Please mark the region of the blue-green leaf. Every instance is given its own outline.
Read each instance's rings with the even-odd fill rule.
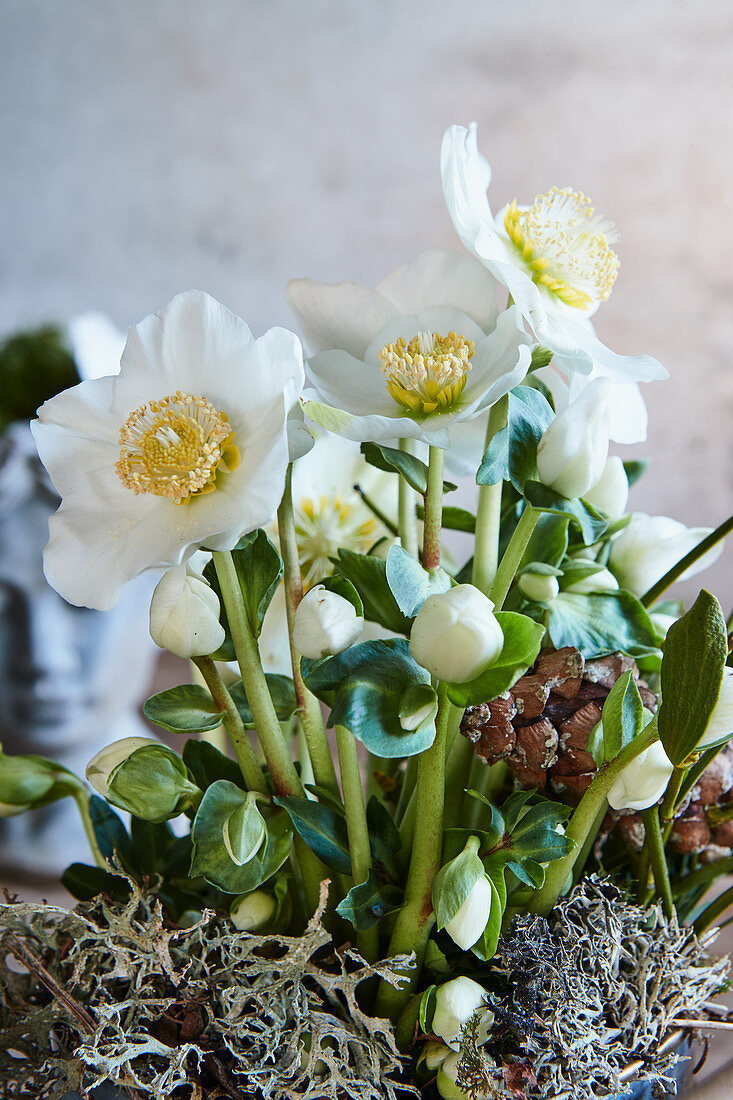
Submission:
[[[386,577],[391,591],[401,611],[406,617],[411,618],[417,614],[428,596],[446,592],[451,586],[451,579],[443,569],[439,568],[429,572],[422,567],[418,561],[396,543],[389,550],[386,563]]]
[[[293,825],[298,833],[316,855],[332,870],[345,874],[352,874],[347,828],[345,818],[330,807],[311,800],[297,797],[281,797],[274,799],[275,803],[283,807],[290,817]]]
[[[354,886],[337,906],[336,911],[342,918],[348,920],[358,932],[372,928],[385,916],[396,911],[399,907],[396,893],[381,886],[374,872],[370,871],[368,878],[364,883]]]
[[[605,532],[609,522],[587,502],[579,498],[566,498],[538,481],[528,480],[524,486],[524,496],[528,503],[540,511],[566,516],[579,528],[585,545],[590,545],[598,540]]]
[[[242,536],[231,554],[246,613],[255,636],[259,637],[264,616],[283,575],[283,564],[277,549],[261,528]],[[204,576],[219,598],[221,609],[220,620],[226,634],[226,642],[214,656],[221,660],[234,660],[234,651],[215,566],[212,560],[204,570]]]
[[[279,722],[286,722],[290,719],[297,708],[297,703],[293,681],[289,676],[267,673],[266,680]],[[238,680],[228,689],[245,726],[253,728],[256,724],[250,708],[242,681]]]
[[[539,442],[555,415],[550,404],[538,390],[530,386],[519,385],[508,394],[507,426],[495,435],[486,451],[478,470],[476,480],[479,485],[494,484],[508,479],[520,493],[524,492],[525,483],[537,475],[536,455]]]
[[[573,646],[580,650],[587,659],[619,651],[635,656],[641,656],[657,650],[657,635],[646,610],[638,599],[627,591],[621,590],[617,592],[588,595],[561,592],[549,605],[547,616],[548,633],[555,648]]]
[[[335,573],[349,580],[358,592],[363,604],[365,619],[378,623],[387,629],[399,634],[410,634],[411,622],[400,610],[387,582],[385,561],[373,555],[360,554],[346,549],[339,549],[337,558],[333,559]]]
[[[148,720],[172,733],[187,734],[211,731],[221,724],[225,712],[219,711],[209,692],[203,686],[187,684],[162,691],[147,699],[143,706],[143,713]]]
[[[381,470],[400,474],[413,489],[424,496],[427,490],[428,466],[410,453],[373,442],[362,442],[361,451],[368,463]],[[443,482],[443,492],[453,491],[458,487],[454,484],[449,482]]]

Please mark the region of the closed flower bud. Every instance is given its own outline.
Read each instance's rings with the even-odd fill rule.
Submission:
[[[486,876],[484,866],[478,854],[480,842],[477,836],[471,836],[467,840],[463,850],[437,873],[433,886],[432,897],[438,929],[444,928],[458,946],[464,950],[470,949],[482,936],[489,918],[492,896],[491,887]]]
[[[612,542],[609,564],[621,586],[639,597],[647,591],[673,566],[704,539],[711,532],[710,528],[688,528],[683,524],[667,516],[651,516],[641,513],[633,513],[630,522]],[[679,579],[683,582],[713,564],[721,553],[723,546],[721,542],[692,565]]]
[[[723,671],[723,677],[717,702],[711,716],[704,735],[698,743],[697,748],[702,748],[718,742],[727,737],[733,735],[733,668],[726,666]]]
[[[31,755],[5,755],[0,745],[0,817],[11,817],[80,790],[83,786],[78,778],[52,761]]]
[[[522,573],[518,581],[519,590],[528,599],[538,603],[549,603],[559,594],[559,584],[556,576],[540,572],[531,572],[531,565],[527,571]]]
[[[149,623],[151,637],[158,646],[182,658],[188,658],[208,655],[218,650],[225,640],[225,632],[219,621],[220,607],[217,595],[205,580],[187,563],[168,570],[157,584],[151,600]]]
[[[86,772],[86,779],[101,797],[107,798],[108,792],[108,782],[111,774],[118,765],[129,757],[136,749],[146,746],[159,745],[157,741],[151,738],[139,737],[127,737],[112,743],[93,756],[87,765]]]
[[[438,1071],[436,1086],[443,1100],[468,1100],[469,1093],[457,1083],[459,1066],[461,1058],[460,1053],[452,1052],[444,1059]],[[472,1100],[483,1100],[496,1095],[495,1091],[490,1092],[482,1090],[471,1092]],[[493,1066],[493,1059],[488,1060]]]
[[[295,614],[293,633],[293,641],[296,648],[304,657],[318,659],[340,652],[355,643],[361,635],[364,624],[363,616],[358,615],[352,603],[337,593],[328,590],[320,583],[309,590],[299,604]]]
[[[664,793],[674,769],[662,746],[661,742],[657,741],[643,751],[622,770],[613,783],[607,795],[609,804],[613,810],[629,809],[634,810],[643,810],[655,805]]]
[[[230,917],[237,930],[255,933],[267,927],[276,913],[277,905],[275,898],[264,890],[255,890],[236,899],[230,908]]]
[[[541,482],[566,498],[580,498],[599,481],[605,469],[609,444],[607,395],[608,385],[606,379],[598,379],[588,385],[581,395],[554,419],[541,438],[537,452],[537,467]]]
[[[624,515],[629,495],[629,484],[622,460],[617,456],[610,456],[607,461],[599,481],[590,488],[584,495],[585,500],[597,510],[605,514],[611,522],[616,522]]]
[[[435,1009],[432,1024],[432,1032],[453,1049],[459,1050],[463,1031],[466,1025],[476,1012],[481,1011],[481,1021],[478,1031],[478,1043],[486,1042],[495,1015],[486,1007],[487,993],[483,987],[471,979],[461,976],[441,985],[437,990],[435,996]]]
[[[491,903],[491,888],[487,877],[481,877],[476,881],[467,898],[458,911],[454,918],[445,925],[445,930],[462,950],[469,950],[482,936],[490,915]]]
[[[86,777],[95,790],[110,803],[142,820],[161,822],[179,815],[186,806],[199,803],[202,792],[190,781],[187,769],[181,758],[164,744],[148,738],[130,737],[116,742],[97,753],[87,765]]]
[[[425,1044],[421,1057],[421,1061],[427,1070],[431,1072],[435,1071],[445,1060],[452,1053],[451,1048],[441,1042],[431,1040]]]
[[[494,605],[480,590],[470,584],[460,584],[442,593],[427,598],[414,621],[411,632],[409,646],[413,658],[438,679],[456,683],[469,682],[497,660],[502,650],[504,642],[501,628],[493,613]]]
[[[619,584],[614,575],[606,568],[601,568],[596,571],[587,575],[565,587],[564,592],[568,594],[587,594],[619,591]],[[579,564],[586,564],[590,567],[596,564],[590,560],[582,559],[573,559]]]

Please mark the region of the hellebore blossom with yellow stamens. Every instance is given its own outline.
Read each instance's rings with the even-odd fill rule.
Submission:
[[[446,449],[451,445],[465,423],[480,415],[523,379],[531,363],[530,342],[516,307],[497,312],[495,280],[475,259],[432,250],[392,273],[374,291],[349,283],[329,285],[306,279],[292,280],[285,294],[315,352],[306,365],[310,385],[303,396],[305,412],[315,423],[350,440],[394,443],[400,438],[411,438]]]
[[[281,498],[289,456],[287,418],[300,393],[303,381],[302,350],[295,334],[274,328],[257,340],[242,320],[203,292],[189,291],[174,298],[168,305],[130,330],[118,374],[87,380],[45,402],[32,426],[39,453],[63,501],[50,523],[50,539],[43,557],[48,582],[70,603],[106,610],[115,605],[122,585],[141,573],[164,570],[183,564],[201,545],[211,550],[232,549],[241,536],[271,521]]]
[[[486,193],[491,177],[490,167],[478,150],[475,123],[468,127],[453,125],[444,135],[441,158],[445,202],[461,241],[506,289],[539,342],[553,352],[561,369],[606,377],[619,384],[666,378],[668,372],[650,356],[621,356],[611,351],[597,338],[589,320],[599,305],[609,297],[620,265],[612,246],[617,237],[612,223],[597,214],[586,194],[571,188],[554,187],[535,198],[533,205],[521,206],[514,200],[494,217]]]

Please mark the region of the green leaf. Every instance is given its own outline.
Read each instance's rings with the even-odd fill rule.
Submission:
[[[510,859],[522,863],[527,858],[539,862],[548,862],[564,857],[572,850],[573,844],[564,834],[557,832],[557,826],[567,820],[572,810],[561,804],[544,801],[530,807],[521,817],[511,832],[508,846],[501,854],[503,859],[506,853],[511,853]]]
[[[424,496],[427,490],[428,466],[413,455],[403,451],[372,442],[362,442],[361,451],[368,463],[382,471],[399,473],[413,489]],[[458,487],[451,482],[443,481],[443,492],[454,491]]]
[[[586,595],[562,592],[549,606],[547,616],[548,633],[554,647],[576,646],[587,659],[619,651],[635,656],[642,656],[657,649],[657,636],[648,614],[639,600],[629,592],[622,590],[614,593]]]
[[[451,588],[451,578],[441,567],[429,572],[422,567],[418,561],[396,543],[389,550],[386,563],[386,576],[388,584],[400,610],[406,617],[411,618],[417,615],[424,602],[429,596],[446,592]]]
[[[682,765],[694,750],[705,732],[718,700],[728,652],[726,624],[719,601],[703,589],[692,608],[669,629],[665,641],[661,672],[662,703],[658,712],[658,728],[663,747],[673,764]]]
[[[544,866],[532,858],[525,857],[520,861],[511,861],[507,862],[506,866],[522,883],[535,889],[540,889],[544,884],[546,874]]]
[[[363,602],[365,619],[378,623],[387,629],[399,634],[409,634],[411,627],[411,621],[402,614],[389,587],[386,576],[386,562],[376,556],[361,554],[345,549],[339,549],[337,558],[333,559],[335,572],[353,583]]]
[[[335,812],[331,807],[308,799],[292,796],[275,798],[274,802],[285,810],[289,816],[295,829],[316,855],[331,869],[339,873],[348,874],[352,872],[347,828],[344,816]]]
[[[552,566],[558,567],[563,563],[568,547],[568,533],[569,517],[550,513],[544,513],[540,516],[521,561],[521,566],[525,566],[530,562],[543,562]]]
[[[125,878],[106,871],[101,868],[80,863],[72,863],[63,873],[61,877],[61,883],[71,895],[81,901],[87,901],[101,894],[107,895],[115,901],[124,904],[129,900],[131,889],[130,883]]]
[[[540,344],[535,344],[532,349],[529,371],[531,372],[548,366],[551,362],[554,356],[554,352]]]
[[[420,1003],[419,1014],[419,1021],[422,1031],[428,1035],[432,1029],[432,1022],[435,1006],[431,1004],[437,988],[436,984],[432,984],[424,992]]]
[[[240,769],[236,762],[221,752],[208,742],[191,739],[186,742],[182,754],[182,758],[197,785],[201,790],[205,790],[214,782],[223,779],[243,788],[244,782]]]
[[[134,816],[131,819],[131,837],[130,860],[135,870],[142,875],[152,876],[160,870],[166,852],[177,839],[168,822],[153,823]]]
[[[479,485],[494,484],[508,479],[520,493],[524,493],[525,483],[537,475],[536,455],[539,442],[555,415],[547,399],[536,389],[530,386],[519,385],[508,394],[507,426],[495,435],[487,449],[478,470],[476,480]]]
[[[473,680],[462,684],[449,684],[448,695],[454,705],[463,707],[489,701],[496,698],[513,685],[536,660],[545,631],[543,627],[528,617],[514,612],[498,612],[496,617],[504,635],[504,646],[496,662]]]
[[[376,795],[372,795],[367,804],[366,813],[371,853],[374,861],[378,868],[383,868],[392,878],[399,879],[399,873],[396,862],[396,858],[402,846],[402,838],[395,822],[387,807]]]
[[[481,938],[471,949],[472,953],[482,960],[487,961],[494,956],[500,936],[503,916],[506,905],[506,889],[503,866],[490,865],[487,869],[487,875],[491,888],[491,903],[487,925]]]
[[[367,930],[375,926],[385,916],[396,911],[399,907],[394,901],[390,902],[373,871],[370,871],[368,878],[365,882],[352,888],[341,902],[336,906],[336,912],[344,919],[348,920],[358,932]]]
[[[123,862],[128,856],[130,851],[130,837],[121,819],[104,799],[93,793],[89,801],[89,811],[95,838],[102,854],[106,860],[111,860],[116,852]]]
[[[384,641],[363,642],[319,663],[305,674],[307,686],[317,696],[332,706],[328,726],[343,725],[375,755],[387,758],[396,758],[415,755],[431,745],[435,737],[435,721],[429,716],[417,728],[405,730],[399,720],[405,694],[414,684],[430,684],[430,675],[411,658],[406,639],[398,638]]]
[[[527,502],[540,511],[566,516],[579,528],[585,545],[591,545],[603,535],[608,526],[608,520],[595,510],[591,505],[579,498],[570,499],[563,496],[538,481],[528,480],[524,486],[524,495]]]
[[[260,634],[264,617],[283,574],[283,564],[277,549],[261,528],[242,537],[232,552],[232,558],[244,605],[252,630],[257,638]],[[221,610],[220,621],[226,633],[226,642],[214,656],[218,660],[232,661],[235,655],[223,600],[213,560],[204,568],[204,576],[219,598]]]
[[[505,829],[507,833],[511,833],[524,812],[527,804],[537,793],[537,789],[527,789],[513,792],[506,798],[502,807],[502,812],[505,819]]]
[[[172,733],[187,734],[207,732],[217,728],[221,723],[225,713],[218,710],[209,692],[202,685],[186,684],[160,692],[146,700],[143,707],[143,713],[148,720]]]
[[[362,617],[364,613],[363,603],[359,594],[352,582],[339,575],[335,574],[323,578],[316,583],[323,586],[326,590],[335,594],[346,600],[353,606],[358,617]]]
[[[288,858],[292,845],[292,827],[288,816],[285,812],[267,814],[267,843],[242,867],[232,860],[224,840],[224,828],[233,815],[245,805],[248,796],[241,788],[225,780],[218,780],[211,785],[205,793],[193,823],[191,835],[193,843],[190,877],[201,876],[224,893],[237,894],[251,892],[272,876]]]
[[[476,518],[473,513],[463,508],[455,506],[445,506],[442,511],[442,520],[441,525],[443,529],[460,531],[468,533],[475,533]],[[421,505],[417,505],[417,515],[418,519],[424,519],[424,507]]]
[[[649,460],[625,460],[623,464],[629,485],[629,487],[633,486],[641,477],[645,472],[649,464]]]
[[[267,673],[266,680],[279,722],[286,722],[290,719],[297,708],[297,701],[293,682],[290,676]],[[252,728],[256,725],[250,708],[242,681],[239,680],[229,687],[229,691],[245,726]]]
[[[612,761],[641,731],[643,723],[643,704],[631,670],[621,676],[615,683],[604,704],[602,714],[604,756],[603,762]]]
[[[482,793],[472,789],[467,789],[466,794],[482,802],[488,809],[490,813],[490,821],[481,834],[482,838],[482,849],[486,850],[492,848],[500,842],[507,829],[504,818],[500,810],[487,798]],[[446,858],[444,844],[444,859]]]

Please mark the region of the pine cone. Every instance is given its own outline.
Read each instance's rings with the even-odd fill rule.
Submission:
[[[460,731],[471,741],[478,756],[490,765],[502,759],[507,762],[518,786],[543,790],[549,785],[553,791],[577,802],[589,785],[597,768],[585,748],[590,732],[600,719],[604,702],[615,682],[626,671],[632,670],[645,706],[651,711],[656,711],[657,699],[641,679],[634,659],[618,653],[586,661],[574,646],[556,650],[546,650],[541,653],[533,669],[520,678],[510,690],[491,702],[467,708]]]

